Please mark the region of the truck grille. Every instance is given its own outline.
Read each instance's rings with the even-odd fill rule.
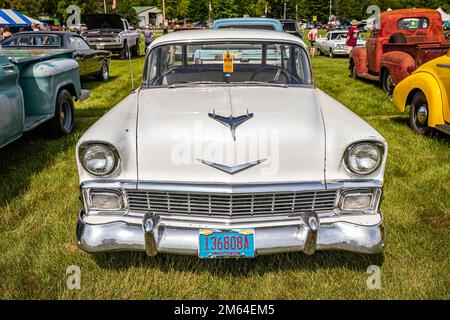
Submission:
[[[186,193],[132,190],[126,192],[129,207],[131,211],[144,212],[166,213],[171,214],[192,215],[235,216],[269,215],[280,214],[286,214],[311,211],[321,212],[322,211],[329,211],[334,209],[337,194],[337,190],[327,191],[323,190],[319,191],[313,191],[289,193],[265,193],[243,194],[224,194]]]

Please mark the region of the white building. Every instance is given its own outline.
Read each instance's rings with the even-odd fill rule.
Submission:
[[[139,6],[137,7],[133,7],[137,14],[139,19],[139,23],[138,24],[140,28],[144,28],[147,25],[151,25],[154,27],[158,27],[162,26],[163,22],[163,17],[161,11],[155,6]]]

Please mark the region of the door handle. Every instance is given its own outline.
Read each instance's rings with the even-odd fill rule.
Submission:
[[[16,65],[11,63],[3,66],[1,67],[4,69],[11,69],[15,67]]]

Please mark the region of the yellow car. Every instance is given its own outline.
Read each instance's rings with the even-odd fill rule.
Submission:
[[[395,88],[393,95],[393,102],[397,109],[401,112],[405,111],[406,106],[410,106],[409,124],[412,129],[419,134],[424,135],[431,135],[435,129],[450,134],[450,107],[449,103],[450,91],[450,49],[446,55],[439,57],[424,64],[409,76],[400,82]]]

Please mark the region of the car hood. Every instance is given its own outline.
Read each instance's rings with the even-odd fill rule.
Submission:
[[[253,183],[324,182],[325,141],[323,120],[316,90],[311,88],[250,87],[203,87],[194,87],[162,88],[144,89],[140,91],[136,131],[137,137],[137,160],[138,182],[146,182],[227,183]],[[249,118],[235,129],[235,138],[229,127],[218,121],[218,117],[231,117]],[[240,165],[249,168],[233,174],[219,169],[238,170]]]

